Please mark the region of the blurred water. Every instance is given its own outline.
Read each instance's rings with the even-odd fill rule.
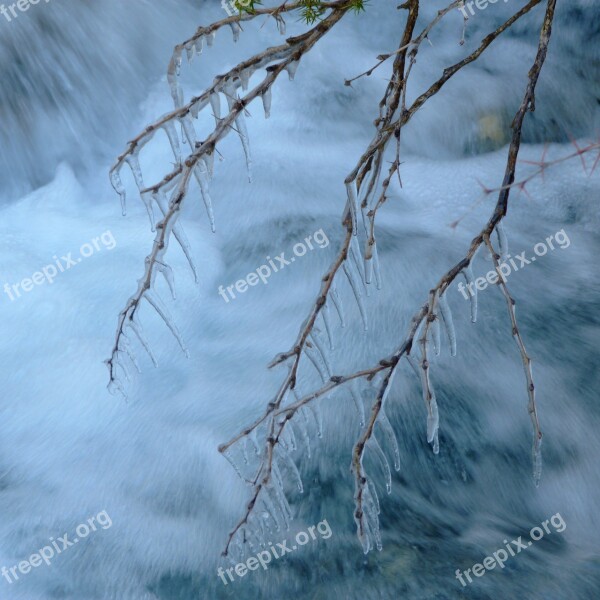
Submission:
[[[506,226],[513,254],[532,248],[563,227],[571,242],[509,276],[525,340],[533,358],[544,439],[544,475],[538,490],[530,477],[530,435],[523,374],[502,297],[492,288],[481,293],[479,323],[470,325],[468,305],[456,288],[449,291],[458,333],[458,356],[450,359],[446,348],[432,369],[441,411],[440,456],[434,457],[425,441],[425,412],[416,380],[403,369],[390,398],[390,416],[400,441],[402,468],[389,497],[381,490],[384,551],[363,556],[354,532],[349,456],[360,427],[352,403],[342,393],[324,405],[325,434],[300,462],[305,484],[304,498],[291,494],[299,531],[326,518],[334,534],[226,587],[216,575],[225,538],[247,500],[247,491],[215,448],[261,412],[283,374],[265,369],[271,357],[291,344],[341,238],[342,181],[370,139],[375,110],[385,84],[386,70],[347,89],[342,80],[371,66],[376,55],[396,47],[402,22],[393,2],[372,3],[366,15],[350,17],[302,62],[294,82],[280,81],[273,95],[273,118],[264,122],[260,106],[251,106],[249,124],[255,164],[255,183],[246,184],[242,152],[235,138],[224,142],[213,190],[218,231],[212,236],[200,205],[192,195],[182,217],[199,267],[200,283],[194,285],[179,251],[172,251],[179,300],[168,303],[193,356],[185,361],[167,330],[149,311],[142,317],[160,364],[158,370],[139,352],[144,374],[132,378],[127,402],[107,394],[105,360],[113,340],[117,314],[133,290],[152,240],[144,210],[131,195],[129,216],[123,219],[105,173],[130,137],[170,106],[163,74],[171,46],[223,13],[218,2],[53,2],[36,5],[12,23],[0,22],[0,65],[5,83],[0,92],[3,203],[1,281],[13,284],[110,229],[117,243],[13,302],[3,293],[4,329],[0,349],[5,385],[0,442],[0,565],[12,566],[97,512],[106,509],[114,524],[10,585],[0,578],[3,599],[64,599],[321,598],[524,598],[551,600],[595,598],[599,591],[597,431],[599,291],[597,279],[599,170],[588,179],[577,160],[559,165],[513,198]],[[335,372],[370,364],[394,349],[433,282],[460,257],[490,211],[492,198],[483,199],[477,179],[492,187],[500,184],[506,152],[503,129],[520,102],[541,16],[541,7],[452,84],[406,129],[402,190],[397,186],[381,215],[379,241],[385,288],[369,298],[370,333],[364,336],[349,291],[342,286],[350,326],[336,330]],[[598,123],[598,10],[591,1],[561,4],[533,118],[529,116],[523,158],[539,159],[546,141],[553,159],[569,153],[568,136],[593,136]],[[421,50],[410,94],[413,98],[518,5],[512,2],[490,5],[470,20],[466,47],[458,47],[462,17],[450,18]],[[189,94],[245,55],[279,39],[273,23],[246,25],[239,48],[225,34],[182,74]],[[322,227],[332,242],[227,305],[217,293],[218,285],[228,285]],[[453,576],[457,568],[464,570],[559,511],[568,525],[464,589]],[[152,148],[143,159],[146,171],[158,179],[168,167],[165,148]],[[486,274],[491,264],[480,257],[475,275]],[[442,4],[423,7],[423,24]],[[302,390],[311,384],[310,369],[300,377]],[[467,213],[456,231],[447,224]],[[292,538],[282,531],[272,541]]]

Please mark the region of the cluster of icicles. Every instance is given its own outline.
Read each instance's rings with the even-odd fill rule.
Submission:
[[[299,62],[289,60],[295,49],[292,45],[281,51],[269,53],[246,68],[233,70],[226,75],[217,77],[210,88],[185,104],[179,78],[183,52],[191,63],[196,54],[202,53],[204,43],[213,46],[216,31],[214,26],[200,30],[191,40],[176,48],[170,63],[167,77],[175,109],[147,128],[111,170],[111,183],[120,197],[124,215],[126,206],[126,192],[120,176],[121,170],[127,163],[147,211],[152,230],[157,232],[154,260],[146,259],[146,273],[150,273],[150,287],[140,278],[138,289],[123,312],[122,329],[118,335],[109,388],[113,392],[125,393],[120,379],[116,374],[117,366],[130,379],[123,355],[140,371],[129,337],[130,332],[137,338],[156,366],[157,362],[137,316],[137,302],[144,297],[167,325],[186,355],[188,354],[183,338],[164,304],[154,289],[155,278],[160,272],[175,299],[173,271],[164,259],[172,235],[181,247],[197,282],[197,272],[187,238],[178,220],[180,204],[173,202],[177,197],[187,158],[194,155],[193,175],[198,184],[212,230],[216,227],[209,187],[214,171],[214,152],[194,154],[200,145],[194,123],[201,110],[210,105],[217,127],[221,119],[221,95],[225,98],[230,113],[238,99],[238,89],[247,90],[254,72],[274,62],[287,59],[286,70],[292,80]],[[232,546],[241,558],[245,553],[245,543],[255,552],[275,532],[289,528],[293,513],[284,490],[284,476],[295,482],[298,492],[303,493],[303,483],[293,453],[300,449],[311,458],[311,430],[315,428],[317,437],[322,437],[322,419],[317,402],[309,402],[296,409],[292,419],[286,419],[274,450],[269,475],[264,481],[268,445],[258,443],[269,438],[268,421],[253,429],[224,453],[242,480],[260,486],[260,492],[243,526],[238,529]],[[348,183],[346,210],[351,217],[353,234],[341,269],[357,304],[365,331],[369,328],[364,296],[368,296],[373,274],[378,290],[382,284],[376,243],[368,244],[368,198],[360,204],[355,184]],[[302,350],[324,383],[333,377],[330,354],[335,349],[330,304],[335,308],[342,328],[347,324],[341,297],[334,282],[330,288],[325,302]],[[138,155],[160,129],[166,133],[179,171],[156,186],[146,188]],[[355,518],[364,553],[375,547],[382,548],[379,526],[380,503],[375,485],[369,476],[363,485],[356,476],[355,501],[361,498],[362,514]],[[407,359],[420,379],[427,408],[427,440],[438,454],[439,414],[435,394],[422,357],[416,357],[416,344]],[[456,338],[451,311],[444,293],[435,297],[431,336],[425,340],[426,347],[431,341],[436,356],[441,352],[440,321],[444,325],[452,355],[456,354]],[[391,387],[390,380],[376,422],[392,453],[394,469],[400,471],[400,453],[397,438],[385,411],[385,398]],[[391,493],[392,478],[390,465],[374,430],[366,446],[381,465],[387,493]],[[245,155],[248,175],[250,182],[252,162],[244,110],[233,120]],[[346,384],[356,406],[361,426],[365,426],[365,408],[358,382],[354,379]],[[477,287],[471,284],[471,318],[474,323],[477,317]],[[359,213],[367,239],[364,255],[359,245],[358,227]],[[262,95],[265,117],[269,117],[271,105],[271,90],[269,86]],[[502,256],[507,252],[506,237],[500,223],[496,230]],[[462,271],[468,285],[475,282],[470,265]],[[233,37],[236,42],[241,30],[239,22],[230,22]],[[277,15],[276,20],[280,34],[285,34],[285,22]],[[300,397],[295,389],[285,395],[298,402]],[[184,160],[182,148],[187,143],[189,155]],[[156,223],[155,208],[164,219]],[[280,407],[285,415],[285,398]]]
[[[188,353],[183,339],[168,310],[153,288],[157,273],[165,278],[174,299],[175,295],[173,271],[164,258],[172,235],[182,248],[197,283],[197,272],[188,240],[178,220],[180,203],[175,203],[186,168],[186,160],[195,157],[192,173],[198,185],[212,231],[216,229],[210,187],[214,172],[214,152],[196,150],[201,146],[194,123],[203,108],[210,106],[217,127],[221,120],[221,97],[225,98],[230,113],[238,99],[238,89],[247,90],[251,78],[254,73],[274,62],[287,59],[285,69],[292,81],[299,61],[288,60],[296,48],[292,45],[278,52],[265,53],[264,57],[243,69],[234,69],[226,75],[217,77],[208,90],[184,104],[183,92],[178,80],[184,51],[189,61],[202,51],[205,39],[208,46],[213,46],[216,30],[202,27],[191,40],[176,48],[170,63],[167,76],[175,109],[147,128],[140,137],[130,143],[129,148],[119,159],[110,172],[111,184],[120,197],[123,215],[126,215],[126,192],[121,176],[122,169],[127,164],[147,212],[152,232],[156,231],[154,260],[146,259],[146,274],[150,274],[149,290],[143,276],[138,283],[138,289],[128,302],[117,337],[116,350],[108,363],[110,371],[109,391],[125,393],[118,371],[120,369],[128,382],[130,377],[125,357],[140,371],[129,337],[130,332],[137,338],[156,367],[156,361],[137,315],[137,304],[143,297],[154,308],[176,338],[184,353]],[[176,171],[155,186],[146,187],[140,163],[140,152],[154,137],[159,130],[164,130],[176,162]],[[235,127],[225,129],[219,141],[233,129],[237,132],[244,152],[249,181],[252,180],[252,161],[245,115],[243,109],[234,120]],[[262,95],[265,117],[269,118],[271,107],[271,90],[269,85]],[[238,40],[241,29],[238,22],[230,22],[234,40]],[[285,34],[285,23],[278,14],[276,21],[280,33]],[[183,149],[185,145],[190,149],[185,158]],[[155,211],[163,218],[157,222]]]

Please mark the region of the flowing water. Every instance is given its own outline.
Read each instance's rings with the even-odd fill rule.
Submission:
[[[248,498],[248,490],[216,448],[257,417],[276,391],[284,371],[265,368],[275,354],[289,348],[342,239],[343,180],[369,142],[388,71],[385,66],[347,88],[342,81],[370,67],[378,54],[396,49],[404,17],[391,0],[371,2],[365,15],[350,15],[303,60],[293,82],[280,80],[274,90],[272,117],[264,121],[260,105],[251,105],[248,122],[254,156],[254,183],[247,183],[242,150],[233,136],[223,143],[213,186],[217,234],[211,234],[198,194],[191,193],[182,218],[200,274],[196,285],[181,252],[174,246],[169,255],[176,276],[177,300],[167,303],[191,353],[187,360],[163,323],[149,310],[141,315],[159,366],[137,351],[143,374],[131,376],[127,400],[108,394],[106,367],[119,312],[134,289],[153,239],[143,207],[131,191],[126,218],[106,176],[111,163],[133,136],[172,106],[164,73],[172,47],[203,25],[225,15],[219,3],[177,0],[52,0],[31,6],[9,22],[0,16],[0,106],[1,282],[12,286],[50,265],[58,265],[52,281],[2,292],[3,333],[0,343],[4,387],[0,447],[0,566],[10,568],[104,510],[112,522],[12,583],[0,576],[0,597],[8,600],[349,598],[591,600],[600,594],[598,435],[600,288],[598,281],[600,168],[590,175],[595,156],[561,162],[513,195],[505,227],[513,258],[524,252],[529,261],[508,277],[525,343],[533,360],[544,445],[544,472],[538,489],[531,478],[530,431],[524,375],[502,295],[493,285],[479,293],[479,319],[471,324],[469,303],[454,285],[448,293],[458,339],[458,356],[450,357],[447,342],[431,369],[440,409],[440,453],[435,457],[426,441],[426,414],[417,380],[407,367],[399,372],[388,401],[389,416],[399,440],[401,465],[388,496],[376,461],[365,463],[379,488],[383,550],[364,556],[354,532],[350,451],[361,429],[352,398],[341,392],[322,403],[323,437],[311,426],[311,459],[303,443],[297,453],[305,493],[288,492],[296,516],[291,530],[272,533],[273,544],[326,519],[332,532],[224,586],[216,570],[231,565],[219,555]],[[331,359],[336,374],[372,364],[399,345],[412,315],[441,275],[460,258],[492,209],[493,195],[483,196],[481,186],[498,187],[504,170],[508,125],[521,100],[544,8],[538,7],[453,81],[416,116],[403,135],[402,188],[394,181],[389,202],[380,214],[379,242],[384,287],[366,300],[370,329],[365,335],[351,292],[340,283],[348,326],[335,325],[336,347]],[[528,116],[521,158],[538,161],[548,142],[547,157],[556,160],[595,137],[600,123],[600,11],[592,0],[560,2],[548,59],[539,84],[536,113]],[[512,0],[477,9],[468,24],[466,45],[460,46],[462,15],[450,15],[421,48],[408,96],[414,98],[522,3]],[[280,41],[274,22],[247,24],[237,46],[225,30],[181,76],[188,98],[249,53]],[[259,267],[322,228],[325,241],[268,279],[227,302],[217,293]],[[465,571],[558,513],[565,524],[464,587],[455,570]],[[144,170],[157,180],[170,168],[167,148],[151,148],[144,160]],[[423,27],[442,4],[436,1],[421,10]],[[486,276],[492,265],[481,253],[474,274]],[[303,391],[315,383],[308,366],[299,380]],[[374,391],[366,385],[361,388],[367,409]],[[536,169],[521,163],[520,179]],[[288,35],[303,29],[291,19]],[[63,269],[70,252],[76,257],[69,269]]]

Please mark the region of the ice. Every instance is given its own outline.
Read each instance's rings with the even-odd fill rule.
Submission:
[[[192,62],[195,56],[196,52],[195,44],[193,43],[192,43],[185,46],[187,61],[188,59],[188,63]]]
[[[324,363],[323,363],[319,353],[316,349],[306,346],[305,346],[304,350],[304,354],[309,360],[313,365],[319,374],[324,384],[329,378],[326,367]]]
[[[243,69],[239,74],[242,90],[247,91],[248,89],[250,79],[253,73],[253,69]]]
[[[204,38],[203,36],[199,36],[195,41],[195,50],[197,54],[202,54],[203,50],[203,42]]]
[[[478,307],[478,303],[477,288],[475,285],[475,280],[472,269],[471,265],[470,265],[461,271],[467,285],[467,293],[469,297],[470,301],[471,309],[471,319],[472,323],[475,323],[477,319]]]
[[[441,334],[440,317],[436,312],[434,321],[432,321],[430,326],[434,351],[437,357],[441,352]]]
[[[348,209],[349,209],[352,221],[352,229],[353,235],[357,235],[358,231],[357,224],[357,220],[358,204],[355,185],[354,182],[346,183]]]
[[[197,138],[195,129],[194,124],[189,114],[186,114],[178,118],[185,133],[186,137],[191,149],[193,150],[196,144]]]
[[[320,409],[317,403],[313,402],[305,405],[307,409],[312,415],[317,427],[317,435],[320,439],[322,436],[322,429],[323,431],[322,423],[322,419]]]
[[[508,240],[504,228],[502,221],[500,221],[496,226],[495,231],[497,236],[499,248],[500,260],[502,262],[506,260],[508,253]]]
[[[534,440],[532,452],[533,466],[533,477],[536,487],[538,487],[541,478],[542,470],[542,456],[541,452],[542,438],[537,436],[539,435],[534,432]]]
[[[250,150],[249,139],[244,112],[242,110],[235,120],[237,131],[241,141],[246,160],[247,174],[249,182],[252,183],[252,158]]]
[[[318,351],[321,358],[325,366],[328,376],[331,376],[332,370],[327,351],[317,333],[313,332],[308,336],[311,342]]]
[[[120,168],[116,168],[110,172],[110,178],[111,184],[117,194],[119,195],[121,204],[122,211],[122,215],[125,216],[126,214],[126,192],[121,179],[120,174]]]
[[[308,420],[306,411],[302,409],[298,409],[301,414],[301,418],[297,418],[295,421],[296,424],[301,433],[304,444],[304,448],[306,449],[307,456],[310,460],[311,456],[311,452],[310,439],[308,429]]]
[[[394,470],[399,471],[401,467],[400,460],[400,453],[397,439],[393,428],[382,406],[378,417],[377,422],[386,436],[393,452],[394,460]]]
[[[208,47],[212,47],[214,43],[216,35],[216,33],[215,31],[211,31],[211,32],[205,35],[207,44]]]
[[[383,469],[387,493],[390,494],[392,489],[392,485],[391,472],[389,464],[386,457],[377,440],[374,433],[373,433],[369,439],[368,443],[369,447],[373,449],[379,460]]]
[[[212,232],[215,233],[215,222],[211,198],[209,188],[209,173],[207,165],[203,159],[199,159],[198,163],[194,169],[194,175],[200,187],[202,197],[209,220]]]
[[[174,281],[174,276],[172,268],[166,263],[162,262],[157,259],[155,265],[156,263],[156,268],[164,277],[170,290],[173,299],[176,300],[176,295]]]
[[[182,49],[178,46],[175,50],[171,59],[167,73],[167,78],[175,108],[180,108],[183,104],[183,92],[179,84],[178,80],[181,64],[181,57]]]
[[[365,413],[363,401],[359,390],[357,380],[352,380],[349,384],[350,392],[356,406],[359,416],[359,423],[361,427],[365,425]]]
[[[265,118],[269,119],[271,112],[271,107],[272,95],[271,86],[261,95],[262,99],[265,117]]]
[[[323,322],[327,336],[330,350],[333,351],[335,348],[332,332],[332,328],[330,308],[327,302],[322,306],[320,313],[321,318]]]
[[[287,71],[289,78],[290,81],[293,81],[299,64],[299,60],[293,60],[288,64],[286,65],[285,70]]]
[[[238,22],[234,21],[229,24],[232,31],[233,39],[234,42],[237,42],[239,39],[241,28]]]
[[[220,95],[216,92],[210,94],[210,102],[214,117],[217,125],[221,116],[221,108]]]
[[[329,292],[329,295],[333,303],[339,318],[341,327],[344,328],[345,326],[345,320],[343,306],[342,301],[338,293],[335,285],[332,285]]]
[[[138,151],[134,151],[134,152],[128,155],[125,159],[130,168],[135,182],[137,187],[140,192],[145,188],[145,186],[141,169],[138,156]]]
[[[345,260],[342,267],[351,287],[360,312],[363,324],[364,330],[368,331],[368,325],[366,309],[360,289],[360,285],[357,280],[354,272],[347,259]]]
[[[456,357],[456,335],[451,311],[445,293],[438,297],[438,303],[451,348],[451,355]]]
[[[176,240],[179,244],[186,258],[191,269],[196,283],[198,282],[198,276],[195,264],[191,252],[190,244],[184,231],[180,223],[176,221],[175,223],[172,223],[171,230]],[[163,215],[166,215],[168,202],[163,190],[158,190],[153,196]]]
[[[299,492],[303,493],[304,489],[301,477],[297,467],[289,452],[281,451],[279,455],[285,462],[286,466],[291,472],[296,482],[297,487]]]
[[[154,366],[158,368],[158,363],[152,351],[148,341],[146,337],[142,326],[138,319],[134,315],[134,317],[127,320],[127,325],[134,333],[148,354]]]
[[[182,337],[178,329],[168,311],[168,310],[156,293],[152,290],[147,290],[144,295],[144,298],[151,304],[170,330],[178,342],[184,354],[189,358],[189,353],[185,345]]]
[[[177,133],[175,125],[173,121],[169,120],[162,126],[165,131],[167,135],[175,158],[178,164],[180,164],[182,160],[181,149],[179,141],[179,137]]]
[[[286,24],[282,16],[278,14],[275,17],[278,31],[281,35],[285,35],[286,33]]]

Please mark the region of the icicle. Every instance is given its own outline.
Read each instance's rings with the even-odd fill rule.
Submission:
[[[152,196],[150,192],[144,192],[140,196],[145,207],[149,218],[151,231],[154,232],[155,230],[155,220],[152,203]]]
[[[180,223],[176,221],[176,222],[172,224],[172,232],[176,240],[179,244],[186,258],[191,269],[196,283],[198,282],[198,277],[196,267],[191,254],[190,244],[184,231]],[[168,202],[163,190],[158,190],[153,196],[161,211],[165,215],[167,211],[167,206]]]
[[[195,50],[198,55],[202,54],[203,50],[203,42],[204,38],[205,37],[201,36],[195,40]]]
[[[280,505],[278,510],[274,498],[276,497],[276,493],[272,485],[265,485],[263,488],[265,492],[263,499],[267,507],[269,514],[276,526],[276,532],[282,531],[281,530],[280,516],[284,527],[287,528],[287,521],[285,517],[284,508]]]
[[[350,392],[355,403],[359,416],[359,421],[361,428],[365,423],[365,414],[364,405],[358,387],[356,380],[352,380],[350,383]]]
[[[123,336],[121,340],[121,346],[135,367],[138,373],[142,373],[141,369],[137,361],[133,350],[130,345],[125,330]]]
[[[236,126],[245,155],[248,179],[251,184],[252,182],[252,159],[250,149],[248,133],[244,114],[242,110],[235,120]]]
[[[362,259],[361,261],[362,255],[360,249],[358,245],[357,238],[353,236],[350,243],[349,248],[349,253],[357,272],[358,272],[367,292],[367,296],[369,292],[367,285],[366,276],[364,270],[364,265]]]
[[[286,452],[281,452],[279,456],[285,458],[285,463],[288,468],[292,473],[296,482],[299,492],[303,493],[304,489],[301,477],[297,467],[294,461],[290,455]]]
[[[118,369],[120,367],[123,372],[124,375],[127,382],[131,381],[128,369],[126,368],[124,363],[117,358],[115,365]],[[122,353],[124,351],[118,351]]]
[[[223,455],[233,467],[237,475],[243,480],[245,479],[242,474],[241,470],[238,468],[237,464],[231,456],[229,451],[225,451]]]
[[[111,184],[117,194],[119,195],[121,204],[122,211],[122,215],[125,216],[126,214],[126,192],[121,179],[119,170],[115,168],[110,174],[110,178]]]
[[[355,476],[355,485],[354,500],[356,508],[353,514],[355,523],[357,528],[357,534],[365,555],[367,554],[371,548],[371,542],[369,533],[369,529],[367,521],[367,515],[365,514],[364,491],[365,488],[360,486],[359,479]],[[359,508],[359,498],[363,497],[361,504],[363,508],[362,514],[358,512]]]
[[[117,392],[121,393],[126,399],[126,394],[124,389],[121,383],[116,379],[111,379],[107,387],[110,394],[115,396]]]
[[[250,78],[252,74],[252,70],[250,69],[245,69],[241,71],[240,70],[239,76],[241,84],[242,89],[243,91],[247,91],[248,89]]]
[[[369,523],[372,535],[375,541],[375,544],[378,551],[382,551],[382,543],[379,524],[377,505],[374,500],[371,493],[371,487],[368,485],[364,487],[363,497],[364,499],[364,505],[367,515],[371,521]]]
[[[377,244],[375,243],[372,248],[373,263],[373,267],[375,278],[376,286],[379,291],[382,287],[382,281],[380,265],[379,259],[378,255]]]
[[[271,111],[271,106],[272,96],[271,87],[268,87],[264,92],[261,97],[262,97],[263,106],[266,120],[270,117]]]
[[[295,435],[291,420],[287,422],[286,429],[290,441],[290,445],[293,452],[297,449],[297,444]]]
[[[310,340],[313,345],[318,351],[327,371],[327,375],[331,377],[332,371],[331,364],[328,357],[326,350],[317,334],[313,330],[309,335]]]
[[[210,101],[206,98],[198,97],[194,102],[190,104],[189,111],[191,115],[194,119],[197,119],[200,112]]]
[[[178,342],[185,355],[189,358],[189,353],[183,341],[183,339],[178,329],[174,323],[168,311],[162,302],[162,300],[151,290],[147,290],[144,297],[153,307],[168,327]]]
[[[336,286],[332,284],[329,294],[338,314],[340,321],[341,327],[344,328],[345,326],[345,321],[342,301],[338,294]]]
[[[326,367],[322,362],[319,355],[318,351],[305,345],[304,351],[304,355],[308,358],[315,368],[319,374],[324,384],[329,378]]]
[[[188,63],[192,62],[194,58],[196,53],[195,45],[196,44],[192,43],[185,46],[187,61],[188,59]]]
[[[347,200],[348,208],[350,212],[352,221],[352,232],[355,237],[358,231],[357,225],[357,221],[358,203],[354,182],[346,183],[347,196]]]
[[[277,460],[273,458],[272,467],[272,488],[283,516],[286,529],[289,530],[289,522],[292,518],[292,512],[284,492],[284,487],[280,469]]]
[[[145,336],[141,323],[134,318],[130,318],[127,322],[128,325],[132,330],[148,354],[154,366],[158,368],[158,363],[155,357]]]
[[[253,429],[252,429],[248,436],[254,448],[255,453],[258,457],[260,454],[260,448],[258,444],[257,437],[257,429],[255,428]]]
[[[216,35],[216,33],[215,31],[211,31],[210,33],[206,35],[206,39],[207,45],[208,47],[212,47],[214,43]]]
[[[285,66],[285,70],[287,71],[289,78],[290,81],[293,81],[299,64],[299,60],[293,60]]]
[[[234,21],[229,24],[232,30],[233,40],[235,44],[239,39],[241,28],[238,22]]]
[[[368,326],[366,310],[360,290],[359,285],[354,274],[351,269],[347,260],[345,260],[343,264],[343,269],[346,276],[350,284],[362,318],[364,329],[366,331],[368,330]]]
[[[133,153],[127,156],[125,160],[128,164],[130,168],[135,182],[137,187],[140,192],[145,188],[145,186],[141,169],[138,156],[138,152],[134,151]]]
[[[499,247],[500,261],[503,262],[506,260],[508,252],[508,240],[504,228],[502,221],[500,221],[496,226],[495,231],[497,236]]]
[[[542,458],[541,449],[542,439],[534,432],[534,440],[532,452],[533,464],[533,478],[535,484],[538,488],[541,477],[542,469]]]
[[[306,414],[302,409],[300,409],[303,419],[297,419],[296,422],[297,426],[301,433],[305,446],[307,453],[308,458],[311,459],[311,453],[310,440],[307,427],[308,422]]]
[[[322,420],[320,410],[317,405],[307,404],[306,407],[313,417],[317,426],[317,435],[320,439],[322,436]]]
[[[464,277],[466,282],[467,292],[469,296],[471,308],[471,320],[474,324],[477,319],[478,307],[478,303],[477,288],[475,285],[475,280],[470,263],[469,266],[462,270],[461,272]]]
[[[440,321],[440,317],[436,312],[435,319],[431,322],[432,340],[434,349],[436,356],[439,356],[441,352],[441,334]]]
[[[193,122],[189,114],[187,113],[180,117],[179,120],[185,133],[186,137],[191,149],[195,149],[197,138],[196,133]]]
[[[182,159],[180,146],[179,142],[179,138],[173,121],[169,120],[163,124],[163,128],[167,135],[175,158],[178,164],[180,164]]]
[[[389,495],[391,492],[392,487],[391,471],[387,459],[376,438],[373,433],[370,438],[368,443],[372,447],[380,462],[383,469],[386,485],[386,490]]]
[[[286,24],[282,16],[278,14],[275,17],[278,31],[280,35],[286,35]]]
[[[446,296],[443,294],[438,297],[438,303],[450,344],[451,348],[451,355],[456,357],[456,335],[451,312]]]
[[[243,439],[241,443],[243,457],[244,463],[246,465],[250,464],[249,463],[247,449],[247,440]]]
[[[212,232],[215,233],[215,223],[211,197],[210,198],[209,185],[209,178],[208,167],[204,160],[201,158],[194,169],[194,175],[200,187],[202,197],[210,223]]]
[[[157,259],[155,264],[158,270],[164,277],[170,290],[173,299],[176,300],[176,295],[174,281],[174,276],[172,268],[169,265],[162,262]]]
[[[437,434],[439,427],[439,413],[436,398],[430,383],[431,398],[429,404],[429,412],[427,422],[427,439],[428,443],[432,443]]]
[[[401,466],[400,461],[400,454],[397,439],[393,428],[382,407],[377,421],[387,438],[389,443],[392,448],[394,459],[394,467],[395,471],[400,471]]]
[[[214,117],[217,125],[221,116],[221,105],[219,93],[215,92],[210,94],[210,102]]]
[[[183,104],[183,93],[178,81],[182,59],[181,56],[182,51],[181,47],[176,47],[170,62],[167,74],[167,80],[170,88],[173,101],[176,108],[180,108]]]
[[[320,312],[325,328],[327,334],[329,345],[330,350],[332,351],[335,349],[334,344],[331,327],[331,318],[330,311],[328,303],[325,303],[322,308]]]

